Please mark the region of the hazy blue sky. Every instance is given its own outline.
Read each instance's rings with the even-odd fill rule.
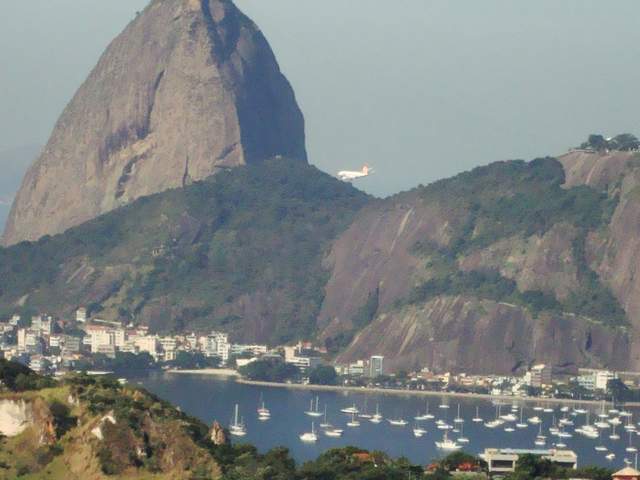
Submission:
[[[369,162],[379,174],[357,185],[375,194],[387,194],[499,159],[523,158],[560,153],[593,132],[614,133],[625,131],[640,133],[640,2],[636,0],[538,0],[534,2],[504,0],[237,0],[237,4],[261,26],[294,88],[307,121],[308,148],[311,162],[330,173]],[[4,2],[0,25],[0,148],[11,148],[30,143],[44,143],[58,115],[108,43],[145,4],[146,0],[14,0]]]

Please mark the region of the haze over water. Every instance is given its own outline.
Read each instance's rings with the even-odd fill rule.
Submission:
[[[489,447],[538,448],[533,444],[539,427],[531,425],[526,429],[507,433],[501,428],[491,429],[471,421],[477,406],[484,421],[495,419],[496,408],[490,401],[434,397],[361,394],[321,391],[317,392],[279,388],[268,388],[239,384],[233,381],[200,375],[174,374],[154,374],[139,381],[152,392],[180,407],[184,411],[211,425],[215,419],[227,427],[232,419],[235,402],[239,404],[240,412],[248,428],[247,436],[233,442],[254,444],[262,452],[278,446],[287,446],[298,463],[313,459],[332,447],[352,445],[369,450],[382,450],[395,457],[405,456],[415,463],[425,464],[444,455],[436,449],[434,442],[442,439],[444,433],[436,427],[434,420],[421,423],[428,432],[423,438],[415,438],[412,431],[417,413],[424,413],[428,400],[430,413],[451,423],[456,416],[458,402],[461,406],[461,415],[465,420],[463,432],[471,441],[463,450],[476,454]],[[628,436],[620,426],[616,429],[622,438],[616,442],[608,439],[611,429],[606,430],[601,441],[588,439],[576,433],[570,438],[565,439],[568,448],[577,452],[579,465],[622,466],[626,454],[624,450],[628,445]],[[311,421],[315,422],[317,431],[323,418],[312,418],[304,414],[317,394],[321,412],[327,404],[329,423],[345,430],[343,437],[331,439],[320,433],[317,444],[303,444],[298,435],[311,430]],[[354,404],[363,412],[366,400],[368,413],[375,413],[377,403],[385,420],[378,426],[362,418],[360,428],[350,428],[345,425],[350,417],[339,410]],[[558,421],[562,415],[557,407],[555,414],[532,411],[533,404],[525,404],[524,420],[538,414],[543,420],[543,430],[549,429],[554,414]],[[261,394],[273,417],[267,422],[259,422],[256,412]],[[613,463],[606,460],[603,453],[594,451],[594,447],[602,443],[617,455]],[[385,419],[402,417],[410,423],[404,427],[391,426]],[[556,438],[547,432],[547,447],[551,447]],[[573,419],[577,427],[585,422],[585,415]],[[633,433],[632,441],[635,446],[640,446],[640,437]],[[443,402],[449,403],[450,408],[446,410],[438,407]],[[510,412],[509,404],[501,408],[503,414]],[[591,424],[595,421],[596,408],[591,417]],[[634,413],[635,421],[640,419],[637,409]],[[450,433],[450,438],[456,439],[457,433]]]

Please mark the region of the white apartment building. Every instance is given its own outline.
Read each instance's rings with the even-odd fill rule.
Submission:
[[[156,358],[158,354],[158,337],[154,335],[146,335],[144,336],[137,336],[134,341],[135,341],[135,345],[139,352],[146,352]]]

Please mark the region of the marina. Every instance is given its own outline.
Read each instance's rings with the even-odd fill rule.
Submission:
[[[405,456],[414,462],[425,464],[452,451],[461,450],[480,455],[486,448],[568,450],[576,452],[578,465],[597,465],[616,468],[635,464],[640,438],[636,432],[640,416],[640,409],[605,409],[600,405],[561,405],[499,400],[471,399],[426,399],[413,396],[367,394],[345,391],[306,390],[274,388],[243,384],[227,379],[194,375],[169,375],[159,373],[135,380],[153,392],[180,406],[182,410],[207,422],[232,418],[233,433],[235,442],[255,444],[261,452],[279,446],[288,447],[296,461],[301,462],[314,458],[330,448],[353,445],[370,450],[382,450],[394,456]],[[266,406],[269,413],[268,422],[260,417]]]

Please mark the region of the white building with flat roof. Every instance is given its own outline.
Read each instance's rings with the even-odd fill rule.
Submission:
[[[479,455],[487,464],[490,473],[507,473],[514,472],[518,460],[521,455],[534,455],[550,461],[564,468],[577,469],[577,456],[575,452],[571,450],[549,449],[523,449],[501,448],[487,448]]]

